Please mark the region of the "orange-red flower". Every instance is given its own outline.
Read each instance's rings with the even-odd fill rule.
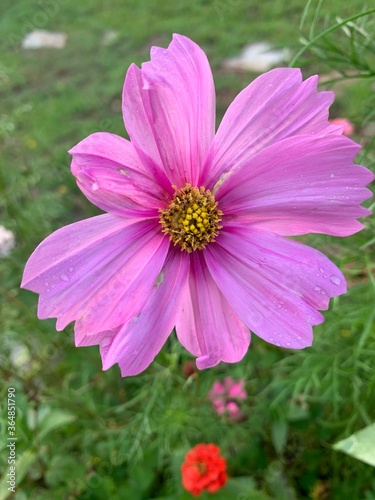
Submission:
[[[219,447],[213,444],[204,444],[202,443],[197,445],[186,454],[184,462],[181,467],[182,477],[182,483],[185,489],[195,496],[199,496],[203,490],[213,493],[225,485],[228,477],[226,470],[226,460],[221,456]]]

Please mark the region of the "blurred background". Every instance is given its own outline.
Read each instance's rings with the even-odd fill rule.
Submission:
[[[41,240],[62,226],[100,213],[79,191],[69,170],[70,158],[66,151],[92,132],[107,131],[126,137],[121,114],[121,93],[127,66],[148,60],[151,45],[168,46],[173,32],[187,35],[201,46],[209,58],[216,85],[218,123],[232,99],[262,71],[291,64],[302,67],[304,78],[319,72],[322,89],[334,89],[337,97],[331,109],[331,118],[345,117],[354,126],[349,135],[364,146],[359,161],[370,168],[374,168],[374,12],[364,16],[363,0],[319,2],[256,0],[91,0],[83,3],[71,0],[1,0],[0,9],[0,141],[0,182],[1,418],[0,499],[8,498],[6,398],[9,387],[16,390],[17,463],[17,499],[187,499],[193,497],[182,489],[180,467],[186,452],[199,442],[218,444],[228,463],[229,483],[213,497],[227,499],[375,499],[374,452],[345,454],[332,447],[365,427],[369,431],[362,440],[375,450],[374,407],[375,382],[374,275],[374,220],[365,220],[366,230],[345,239],[314,235],[300,239],[327,254],[343,271],[349,283],[349,293],[332,301],[324,324],[316,327],[314,347],[298,353],[279,349],[253,336],[251,348],[243,361],[235,365],[220,365],[206,372],[198,372],[190,355],[171,337],[151,367],[138,377],[122,379],[117,366],[103,373],[97,347],[75,349],[72,327],[56,333],[54,320],[39,321],[36,316],[37,295],[18,288],[26,260]],[[222,383],[227,376],[243,385],[242,397],[221,396],[219,405],[210,392],[215,382]]]

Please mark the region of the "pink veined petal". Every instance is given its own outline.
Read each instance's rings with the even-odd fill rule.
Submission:
[[[260,227],[284,235],[298,235],[313,232],[342,236],[353,234],[364,226],[355,219],[372,213],[359,205],[372,195],[364,186],[374,178],[373,174],[364,167],[353,164],[353,160],[359,149],[358,145],[346,137],[332,135],[321,138],[307,135],[289,138],[271,146],[258,153],[230,176],[218,188],[216,194],[220,209],[224,212],[223,222],[233,220],[241,221],[245,223],[257,223]]]
[[[90,346],[99,345],[101,357],[103,358],[106,354],[109,348],[115,337],[118,333],[123,327],[122,325],[112,330],[108,330],[92,335],[85,334],[84,332],[79,332],[75,331],[75,343],[76,347],[83,347]]]
[[[330,298],[346,292],[346,285],[344,277],[338,268],[325,256],[316,250],[297,242],[289,240],[275,234],[257,229],[250,226],[231,225],[222,230],[215,244],[208,246],[205,252],[206,261],[213,278],[231,306],[254,333],[269,342],[279,346],[298,349],[312,345],[312,326],[321,323],[325,319],[316,309],[327,309]]]
[[[280,286],[292,291],[299,297],[303,298],[316,309],[323,310],[328,309],[330,298],[346,293],[346,281],[342,273],[330,259],[318,250],[298,242],[261,229],[240,224],[230,224],[223,230],[219,243],[220,247],[246,264],[260,275]],[[279,303],[275,309],[282,309]]]
[[[174,35],[173,40],[167,49],[153,47],[151,51],[151,61],[143,64],[140,71],[134,64],[129,68],[125,82],[123,96],[123,113],[126,129],[142,160],[157,172],[164,170],[171,184],[182,188],[188,181],[193,185],[200,185],[200,179],[204,161],[215,132],[215,92],[212,74],[206,56],[199,46],[184,36]]]
[[[107,345],[108,339],[112,340],[117,333],[122,327],[122,325],[112,330],[108,330],[104,331],[94,334],[88,334],[83,332],[79,332],[75,331],[75,343],[76,347],[83,347],[97,345],[103,345],[103,344]]]
[[[139,312],[147,298],[147,294],[153,286],[163,265],[170,244],[154,221],[133,221],[106,214],[69,225],[52,234],[39,245],[30,258],[25,269],[22,286],[40,294],[38,312],[39,319],[57,317],[56,329],[61,330],[71,321],[78,320],[76,326],[77,332],[93,335],[120,325]]]
[[[166,199],[167,194],[157,183],[145,169],[130,142],[118,136],[108,133],[96,133],[87,137],[69,151],[73,157],[71,167],[72,173],[76,178],[78,186],[89,200],[103,210],[112,213],[129,217],[156,217],[161,203]]]
[[[238,95],[228,109],[217,132],[209,153],[207,163],[211,169],[207,188],[212,189],[214,185],[246,162],[257,152],[285,138],[302,134],[311,134],[322,136],[329,134],[339,134],[342,129],[328,122],[328,109],[334,98],[334,94],[330,92],[317,92],[317,86],[318,76],[313,76],[302,83],[302,76],[299,69],[286,68],[277,68],[258,77]]]
[[[190,256],[191,268],[189,283],[189,288],[182,299],[183,309],[176,323],[176,330],[179,341],[187,350],[198,357],[196,364],[199,369],[215,366],[221,361],[232,363],[241,360],[246,353],[250,342],[250,333],[248,329],[237,316],[214,282],[208,270],[201,252],[196,252]]]
[[[145,370],[154,359],[169,336],[174,326],[181,307],[180,299],[182,290],[186,287],[189,269],[189,261],[184,253],[176,249],[172,249],[168,255],[167,259],[158,279],[148,297],[146,305],[139,313],[120,329],[113,339],[108,339],[108,344],[101,349],[104,371],[117,362],[120,367],[122,376],[131,376],[136,375]]]

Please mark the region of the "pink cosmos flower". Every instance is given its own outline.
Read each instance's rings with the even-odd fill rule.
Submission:
[[[72,170],[79,187],[90,201],[108,213],[72,224],[57,231],[41,243],[27,262],[22,286],[39,294],[38,318],[56,317],[58,331],[74,320],[76,346],[99,344],[104,370],[117,363],[123,376],[138,374],[150,364],[174,328],[182,345],[196,357],[199,369],[211,367],[222,361],[232,363],[241,360],[250,345],[250,330],[266,341],[285,348],[302,349],[312,344],[312,326],[325,320],[318,309],[327,309],[330,298],[346,291],[345,277],[330,260],[318,251],[285,237],[314,232],[340,236],[352,235],[363,227],[356,219],[370,213],[359,205],[371,195],[365,187],[374,177],[365,167],[352,164],[360,146],[340,134],[342,129],[328,122],[328,108],[334,98],[332,92],[317,92],[317,76],[303,81],[299,69],[279,68],[262,75],[241,92],[230,106],[215,135],[215,95],[212,75],[205,53],[188,38],[176,34],[168,49],[153,47],[150,60],[139,67],[131,65],[126,76],[123,94],[123,117],[131,141],[109,133],[94,133],[72,148]]]
[[[237,420],[242,416],[239,404],[238,404],[241,400],[245,400],[247,397],[247,393],[244,387],[244,378],[237,381],[230,377],[226,377],[223,383],[219,381],[215,381],[211,389],[208,394],[208,398],[212,401],[213,406],[219,415],[227,414],[233,420]]]
[[[335,118],[330,120],[331,123],[338,126],[342,127],[342,134],[346,136],[351,136],[354,132],[354,127],[353,125],[348,119],[344,118]]]

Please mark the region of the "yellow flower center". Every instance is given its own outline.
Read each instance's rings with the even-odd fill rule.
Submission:
[[[165,209],[160,211],[160,221],[163,233],[167,234],[174,245],[180,244],[182,250],[186,250],[189,253],[196,250],[204,249],[208,243],[213,242],[222,227],[218,224],[221,220],[222,212],[217,207],[217,203],[211,192],[203,187],[198,188],[186,183],[186,187],[176,190],[174,196],[169,206]]]

